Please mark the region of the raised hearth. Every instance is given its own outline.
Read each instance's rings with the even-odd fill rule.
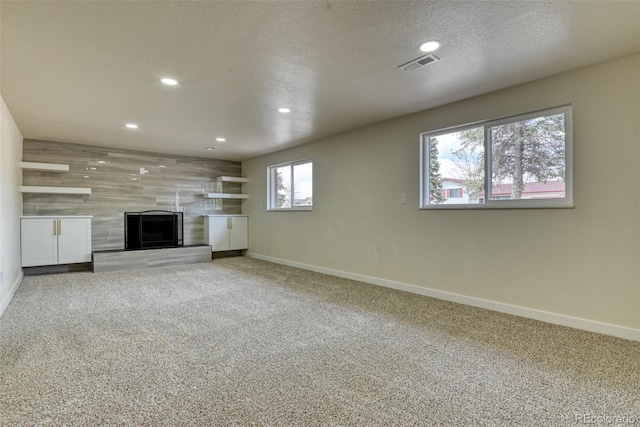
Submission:
[[[173,248],[169,248],[142,250],[131,251],[119,250],[97,251],[93,251],[93,273],[116,271],[123,271],[153,267],[167,266],[203,262],[210,262],[212,259],[212,249],[210,245],[196,245],[192,246],[184,246]]]

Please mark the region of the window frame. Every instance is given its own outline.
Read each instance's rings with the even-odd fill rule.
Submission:
[[[574,208],[573,195],[573,139],[572,108],[571,104],[562,106],[494,119],[480,121],[421,133],[420,138],[420,208],[425,210],[478,209],[516,209],[539,208],[545,209],[554,208]],[[524,120],[545,116],[551,116],[564,113],[565,133],[565,198],[492,200],[492,176],[491,153],[490,146],[491,140],[490,131],[492,127]],[[456,204],[430,204],[429,183],[430,174],[429,169],[430,162],[429,155],[429,139],[431,138],[480,127],[484,129],[484,139],[483,143],[484,155],[484,203]]]
[[[308,205],[294,206],[295,187],[294,174],[294,167],[297,166],[309,163],[312,165],[312,195],[313,193],[313,181],[314,183],[313,160],[310,158],[300,160],[285,162],[267,166],[267,211],[272,212],[306,211],[313,211],[313,205]],[[277,191],[274,187],[275,182],[274,175],[276,169],[290,165],[290,181],[291,185],[290,194],[291,206],[286,208],[277,207],[276,199],[277,195]]]

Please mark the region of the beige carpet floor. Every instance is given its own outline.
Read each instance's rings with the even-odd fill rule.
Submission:
[[[413,425],[575,425],[580,416],[615,416],[640,417],[640,343],[584,332],[237,256],[201,264],[117,273],[77,273],[26,277],[0,321],[0,425],[139,426],[298,425],[408,426]]]

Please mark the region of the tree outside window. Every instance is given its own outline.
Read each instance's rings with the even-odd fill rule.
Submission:
[[[492,204],[498,200],[506,207],[514,206],[513,201],[525,201],[519,206],[572,205],[569,173],[571,165],[569,156],[571,145],[570,118],[571,110],[569,106],[556,109],[488,122],[480,125],[460,127],[453,130],[423,134],[423,153],[428,153],[428,157],[422,159],[423,165],[428,165],[428,175],[422,176],[429,181],[422,189],[429,189],[422,195],[423,207],[452,204]],[[442,190],[455,186],[463,185],[463,200],[455,200],[442,196],[453,193]]]

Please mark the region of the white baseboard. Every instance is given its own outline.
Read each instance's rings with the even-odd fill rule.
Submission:
[[[21,272],[6,295],[0,302],[0,317],[2,315],[9,304],[20,284],[24,276],[25,275]]]
[[[606,323],[554,313],[473,297],[423,287],[359,274],[341,271],[288,260],[276,258],[247,251],[246,256],[266,261],[339,277],[409,292],[425,296],[505,313],[558,325],[565,326],[640,342],[640,330]]]

